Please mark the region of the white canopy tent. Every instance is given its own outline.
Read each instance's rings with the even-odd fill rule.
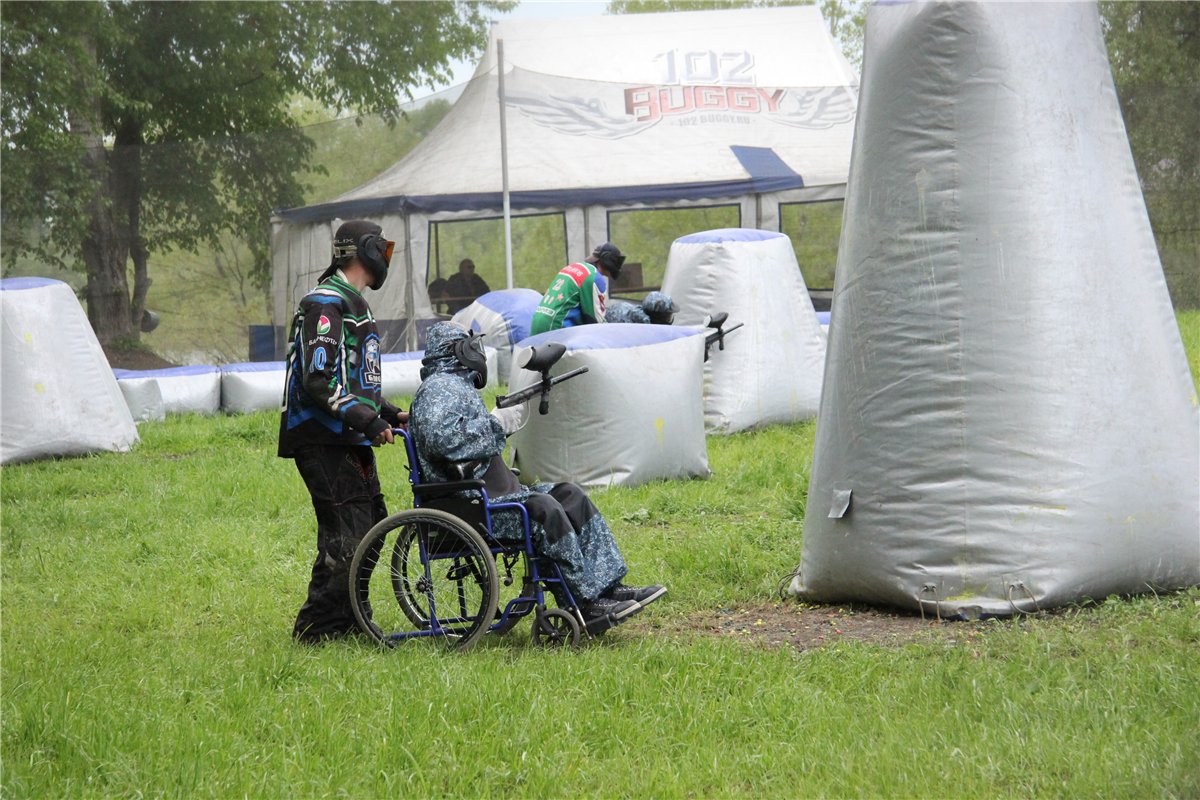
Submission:
[[[389,351],[417,347],[420,331],[407,321],[434,318],[426,289],[431,225],[437,222],[498,217],[503,207],[499,49],[503,46],[508,185],[511,209],[518,214],[555,213],[564,216],[565,257],[580,257],[608,237],[608,212],[617,209],[688,207],[718,201],[740,207],[740,226],[778,230],[780,203],[840,199],[844,194],[857,96],[857,79],[813,6],[779,8],[495,22],[486,52],[460,99],[434,131],[405,158],[358,188],[324,204],[279,211],[273,221],[272,250],[276,325],[286,324],[296,304],[328,263],[330,234],[341,220],[364,216],[378,221],[398,245],[389,282],[372,300]]]

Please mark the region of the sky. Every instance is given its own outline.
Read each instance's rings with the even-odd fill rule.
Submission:
[[[520,0],[519,4],[513,11],[506,13],[494,13],[493,17],[499,19],[517,19],[524,20],[581,16],[601,16],[606,12],[607,0]],[[455,62],[453,69],[454,77],[450,83],[440,86],[435,90],[414,91],[415,98],[419,98],[444,89],[467,82],[473,74],[476,65],[476,61],[466,62]]]

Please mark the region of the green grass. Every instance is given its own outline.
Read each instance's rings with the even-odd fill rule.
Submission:
[[[1176,314],[1184,347],[1188,356],[1189,365],[1194,385],[1200,394],[1200,309],[1190,311],[1177,311]]]
[[[638,620],[584,649],[544,653],[528,645],[528,623],[463,655],[417,643],[385,653],[358,641],[308,649],[290,643],[290,626],[304,591],[314,540],[311,506],[291,463],[273,457],[277,418],[268,413],[239,417],[183,417],[141,426],[142,442],[133,452],[12,466],[2,470],[2,790],[4,797],[312,797],[539,796],[752,797],[1007,796],[1200,797],[1200,591],[1117,600],[1072,613],[991,624],[969,643],[934,642],[894,647],[849,642],[801,654],[692,631],[691,616],[731,605],[770,602],[780,579],[798,563],[814,425],[804,424],[709,440],[712,480],[659,483],[593,495],[616,529],[636,581],[665,581],[672,592]],[[380,450],[381,469],[393,511],[408,503],[402,453]],[[1179,315],[1195,377],[1200,311]]]

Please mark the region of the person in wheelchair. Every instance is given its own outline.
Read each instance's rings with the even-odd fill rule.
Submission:
[[[410,408],[409,428],[425,482],[443,482],[472,478],[482,480],[492,502],[521,502],[529,513],[535,548],[538,554],[557,563],[572,594],[576,597],[589,632],[595,635],[623,621],[666,593],[664,586],[632,587],[621,583],[628,570],[608,524],[580,486],[570,483],[522,485],[501,457],[507,435],[520,428],[522,407],[488,413],[478,390],[486,385],[487,366],[481,342],[461,326],[450,322],[439,322],[429,329],[421,374],[423,380]],[[519,515],[513,512],[494,514],[492,537],[504,541],[522,541],[525,536]]]

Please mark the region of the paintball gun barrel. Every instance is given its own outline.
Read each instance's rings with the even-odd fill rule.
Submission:
[[[511,394],[497,397],[496,404],[498,408],[508,408],[527,401],[536,395],[540,395],[539,414],[546,415],[549,410],[549,394],[552,386],[587,372],[589,367],[583,366],[551,378],[548,371],[565,354],[566,348],[562,343],[552,342],[543,345],[529,348],[518,357],[519,367],[540,373],[541,377],[537,383]]]
[[[744,323],[738,323],[727,329],[723,327],[728,318],[728,312],[719,312],[711,317],[706,326],[714,330],[707,334],[705,340],[705,362],[709,359],[711,345],[717,344],[719,350],[724,351],[724,339],[726,335],[744,326]]]

